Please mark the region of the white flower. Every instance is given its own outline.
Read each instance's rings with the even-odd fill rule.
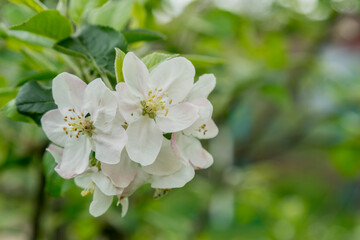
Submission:
[[[200,169],[207,168],[213,164],[213,156],[205,150],[198,139],[207,139],[215,137],[218,133],[218,128],[211,118],[213,110],[212,104],[206,99],[215,86],[216,82],[215,76],[211,74],[206,74],[201,76],[197,82],[196,82],[185,100],[190,102],[199,108],[199,119],[189,127],[181,132],[172,134],[172,138],[171,141],[173,150],[178,157],[184,161],[189,163],[196,169]]]
[[[98,166],[89,167],[84,173],[75,177],[75,181],[76,185],[84,189],[81,193],[82,197],[90,194],[94,194],[92,202],[89,209],[91,214],[96,217],[102,215],[111,205],[114,196],[118,196],[118,204],[122,204],[122,217],[126,214],[128,207],[128,198],[135,190],[146,182],[147,182],[148,178],[146,173],[141,174],[142,172],[139,166],[129,159],[125,150],[121,153],[121,161],[117,164],[113,165],[101,163],[100,172]],[[51,153],[57,163],[61,163],[63,152],[63,148],[50,144],[47,150]]]
[[[193,179],[195,172],[193,168],[189,163],[180,161],[174,153],[169,140],[164,139],[161,149],[154,163],[150,165],[142,167],[143,171],[151,175],[149,180],[152,188],[162,189],[177,188],[183,187],[186,183]]]
[[[122,204],[122,217],[127,213],[129,203],[128,202],[128,197],[134,193],[139,187],[148,182],[149,175],[143,171],[142,171],[141,167],[130,159],[125,149],[122,151],[120,163],[113,165],[105,164],[101,163],[101,168],[103,173],[110,178],[114,186],[122,189],[122,193],[118,195],[118,200],[117,205]]]
[[[113,201],[113,197],[122,193],[123,189],[114,186],[110,178],[104,175],[100,170],[99,172],[97,167],[92,167],[89,171],[82,174],[76,177],[75,176],[75,181],[76,185],[84,189],[81,193],[82,196],[85,196],[89,194],[93,194],[93,201],[91,202],[89,210],[91,215],[97,217],[105,213],[111,205]]]
[[[116,88],[118,95],[119,108],[128,124],[127,133],[129,138],[126,147],[128,154],[132,160],[139,163],[144,166],[152,164],[155,160],[160,150],[164,138],[162,133],[170,133],[180,131],[185,129],[192,125],[198,118],[198,108],[194,105],[182,100],[188,95],[193,85],[195,70],[192,64],[184,58],[178,57],[172,59],[161,63],[153,69],[150,73],[143,62],[130,52],[125,57],[123,65],[123,70],[125,83],[119,83]]]
[[[41,119],[42,126],[46,135],[51,141],[60,146],[64,147],[64,151],[61,161],[55,169],[63,178],[70,178],[82,173],[86,170],[88,166],[90,153],[94,150],[96,159],[104,163],[115,164],[120,161],[120,155],[123,148],[127,141],[127,135],[120,123],[116,121],[117,105],[115,96],[104,84],[100,79],[96,79],[87,86],[82,80],[75,76],[68,73],[60,73],[53,81],[52,91],[54,99],[59,109],[48,111]]]

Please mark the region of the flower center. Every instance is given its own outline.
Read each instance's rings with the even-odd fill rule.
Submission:
[[[163,89],[159,89],[155,88],[155,90],[150,90],[149,89],[148,94],[146,99],[140,102],[140,103],[142,107],[142,115],[147,115],[151,118],[154,119],[156,115],[162,114],[161,115],[167,116],[168,112],[169,111],[168,106],[172,104],[172,99],[168,99],[168,93],[163,91]]]
[[[95,189],[94,188],[95,184],[93,183],[94,186],[93,187],[88,189],[84,189],[81,193],[81,196],[84,197],[90,194],[93,194]]]
[[[203,135],[207,135],[206,134],[208,130],[206,128],[206,124],[204,124],[200,126],[198,130],[201,134],[202,131]]]
[[[67,124],[67,126],[63,126],[63,130],[67,136],[68,134],[71,139],[74,135],[77,139],[81,135],[87,134],[91,136],[92,132],[95,128],[92,121],[90,116],[86,116],[84,115],[86,114],[82,113],[79,114],[75,112],[75,109],[68,109],[69,114],[64,116],[64,120]]]

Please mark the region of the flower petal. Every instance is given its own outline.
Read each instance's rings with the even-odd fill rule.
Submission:
[[[96,172],[91,175],[91,179],[101,191],[103,193],[108,196],[113,196],[121,193],[112,183],[110,179],[101,172]]]
[[[75,184],[79,187],[85,189],[91,189],[95,186],[94,185],[91,179],[92,172],[87,172],[75,177],[74,180]]]
[[[157,88],[162,88],[164,92],[168,93],[170,100],[171,98],[175,104],[181,101],[186,97],[193,85],[195,73],[195,69],[191,62],[185,58],[181,57],[177,57],[161,63],[152,70],[150,74],[150,80],[152,89]]]
[[[127,53],[124,59],[123,66],[123,71],[125,82],[129,88],[130,91],[135,95],[139,97],[143,97],[148,90],[149,72],[147,68],[143,62],[134,54],[134,53],[131,52]]]
[[[154,176],[152,177],[151,186],[153,188],[167,189],[168,188],[178,188],[182,187],[188,182],[194,178],[195,172],[192,166],[185,166],[173,174],[165,176]]]
[[[128,123],[130,123],[134,121],[140,117],[142,112],[141,110],[140,99],[129,92],[129,90],[126,84],[124,83],[118,83],[116,87],[116,94],[118,102],[118,108],[120,112],[127,122]]]
[[[125,149],[124,149],[121,154],[121,158],[120,163],[112,165],[108,164],[101,164],[101,168],[104,174],[108,176],[111,179],[115,186],[122,188],[128,187],[129,185],[134,179],[137,173],[139,166],[130,159]]]
[[[200,76],[198,81],[195,83],[186,98],[187,101],[191,101],[198,98],[207,98],[210,93],[212,92],[215,87],[216,83],[216,79],[214,75],[212,74],[205,74]]]
[[[218,128],[215,123],[212,119],[210,119],[203,125],[205,125],[204,129],[201,130],[203,131],[192,131],[191,134],[192,135],[200,139],[208,139],[216,137],[219,131]]]
[[[91,152],[91,144],[89,138],[83,135],[78,138],[73,138],[68,141],[65,146],[61,163],[55,168],[59,175],[66,179],[71,178],[82,173],[87,169],[89,160],[89,156]]]
[[[107,133],[101,131],[96,129],[95,130],[92,136],[92,140],[94,141],[95,151],[95,157],[101,162],[111,164],[115,164],[119,162],[121,153],[128,139],[125,129],[121,125],[121,123],[114,122],[114,124],[112,124],[111,131]]]
[[[63,153],[63,148],[57,146],[53,144],[50,144],[50,145],[46,150],[51,153],[51,154],[54,158],[55,162],[59,164],[61,161]]]
[[[129,203],[128,198],[124,198],[122,199],[117,202],[117,207],[120,203],[122,207],[121,217],[124,217],[126,214],[128,210]]]
[[[54,77],[52,85],[52,92],[54,100],[58,107],[61,111],[65,111],[69,108],[75,108],[75,111],[80,112],[84,104],[84,94],[86,86],[86,83],[76,76],[68,73],[64,72]]]
[[[213,164],[213,159],[212,155],[208,153],[205,149],[203,149],[199,140],[193,137],[184,135],[180,133],[179,134],[175,134],[174,139],[175,139],[175,143],[180,152],[181,156],[185,159],[190,162],[192,166],[196,169],[202,169],[207,168]]]
[[[212,105],[207,99],[203,98],[199,98],[192,101],[191,103],[195,105],[199,108],[199,119],[193,124],[188,128],[183,130],[186,135],[190,135],[192,134],[198,136],[199,136],[203,139],[206,138],[207,133],[206,124],[211,118],[212,113],[213,111],[213,107]]]
[[[99,128],[105,131],[109,130],[111,127],[111,123],[116,115],[117,109],[117,104],[115,94],[106,87],[102,80],[98,78],[89,83],[85,90],[85,104],[84,108],[87,112],[91,114],[91,118],[95,127],[99,129]]]
[[[189,103],[180,103],[169,107],[169,111],[167,115],[168,116],[156,116],[156,122],[160,129],[164,132],[168,133],[173,132],[177,132],[185,129],[192,125],[198,118],[199,117],[198,112],[198,107]]]
[[[179,170],[183,165],[181,161],[177,158],[173,151],[171,147],[170,141],[164,138],[163,143],[161,149],[158,156],[153,164],[146,166],[145,165],[142,169],[147,173],[160,176],[167,175],[171,174]]]
[[[89,211],[92,216],[97,217],[105,213],[111,205],[111,204],[113,200],[113,196],[108,196],[101,192],[101,190],[97,187],[95,187],[93,198],[93,200],[90,205]]]
[[[158,128],[153,119],[144,116],[129,125],[127,129],[128,139],[128,144],[126,145],[126,149],[131,160],[132,160],[144,166],[152,164],[155,160],[160,150],[162,144],[163,138],[162,131]]]
[[[63,127],[67,126],[65,120],[64,122],[64,117],[61,112],[57,109],[53,110],[51,110],[44,114],[42,118],[41,119],[41,124],[43,129],[45,133],[48,138],[49,139],[56,144],[61,146],[65,146],[66,142],[69,140],[69,136],[67,135],[63,129]]]
[[[129,186],[125,188],[121,195],[121,197],[127,197],[134,193],[139,187],[145,184],[149,181],[150,177],[150,175],[140,169],[138,169],[137,173],[134,179],[130,184]]]

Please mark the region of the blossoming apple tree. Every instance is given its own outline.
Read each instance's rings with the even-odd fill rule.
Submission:
[[[83,196],[92,195],[93,200],[90,206],[90,214],[96,217],[105,213],[115,198],[117,203],[122,205],[122,215],[125,216],[129,203],[128,199],[141,185],[148,184],[155,190],[155,198],[161,197],[171,189],[182,187],[195,177],[195,170],[207,168],[213,164],[213,157],[203,148],[199,139],[214,138],[219,132],[212,118],[213,105],[206,99],[215,86],[217,80],[213,74],[205,74],[195,79],[196,70],[192,62],[180,55],[154,52],[143,57],[129,50],[134,42],[165,39],[161,33],[142,29],[128,29],[119,31],[110,27],[87,23],[85,19],[74,24],[74,19],[68,17],[62,6],[58,6],[58,10],[49,10],[38,1],[19,1],[20,4],[25,4],[39,12],[25,22],[9,28],[7,34],[20,38],[31,35],[30,40],[35,40],[44,47],[63,54],[64,61],[69,63],[68,72],[60,72],[42,79],[36,76],[21,83],[21,87],[14,104],[7,106],[13,109],[8,116],[17,120],[25,119],[38,124],[51,142],[46,150],[54,157],[54,168],[58,175],[65,179],[74,179],[76,185],[83,189],[78,193]]]

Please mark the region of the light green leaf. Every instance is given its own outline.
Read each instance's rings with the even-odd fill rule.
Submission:
[[[124,82],[123,72],[122,68],[123,66],[123,62],[125,57],[125,53],[119,49],[117,48],[115,48],[116,52],[115,65],[115,69],[116,79],[118,83],[120,82]]]
[[[197,67],[205,67],[215,65],[221,65],[225,63],[224,59],[219,58],[215,57],[200,55],[181,55],[186,58],[190,61]]]
[[[22,42],[30,43],[31,44],[43,46],[49,48],[51,48],[56,42],[56,40],[45,37],[28,32],[23,31],[9,30],[6,32],[9,40],[11,38],[19,40]],[[18,47],[20,47],[23,45],[18,44]]]
[[[115,77],[114,63],[115,55],[115,48],[119,48],[123,51],[126,51],[127,45],[126,41],[121,33],[114,30],[114,29],[108,27],[89,25],[85,25],[74,37],[70,37],[63,40],[54,46],[55,49],[66,54],[74,56],[81,57],[87,60],[91,63],[96,65],[101,71],[106,72],[110,74]]]
[[[51,89],[45,87],[41,85],[35,81],[30,81],[25,84],[21,89],[18,94],[16,98],[16,104],[18,112],[27,116],[33,119],[36,123],[40,125],[40,120],[43,114],[50,110],[57,108],[56,104],[54,102]]]
[[[168,60],[175,57],[180,56],[177,54],[169,54],[163,53],[156,52],[149,54],[142,58],[142,60],[149,70],[150,70],[160,63],[166,60]]]
[[[93,10],[100,7],[105,4],[108,0],[78,0],[74,1],[70,1],[69,9],[68,9],[70,17],[75,23],[80,23],[85,19],[86,19],[88,14]]]
[[[36,11],[37,12],[41,12],[47,9],[46,6],[39,1],[37,0],[8,0],[11,2],[18,4],[24,5]]]
[[[133,0],[123,0],[117,1],[113,0],[105,4],[100,8],[96,9],[90,13],[88,17],[89,23],[96,25],[108,26],[113,28],[117,30],[122,30],[131,18],[131,12],[134,2]]]
[[[65,17],[61,15],[58,11],[54,10],[46,10],[48,11],[43,11],[35,15],[25,22],[21,24],[14,26],[9,29],[14,30],[18,30],[30,32],[39,35],[53,39],[58,41],[68,37],[72,34],[72,26],[70,21]]]
[[[131,43],[141,41],[147,41],[162,40],[166,39],[166,36],[163,34],[159,32],[143,29],[134,29],[130,30],[126,30],[122,31],[123,34],[128,43]]]
[[[15,99],[14,99],[10,101],[7,104],[1,108],[0,113],[12,120],[14,121],[21,122],[25,122],[30,123],[34,121],[30,118],[24,115],[20,114],[17,110]]]
[[[2,107],[8,102],[12,99],[15,98],[18,92],[18,90],[17,89],[9,88],[0,88],[0,108]]]

